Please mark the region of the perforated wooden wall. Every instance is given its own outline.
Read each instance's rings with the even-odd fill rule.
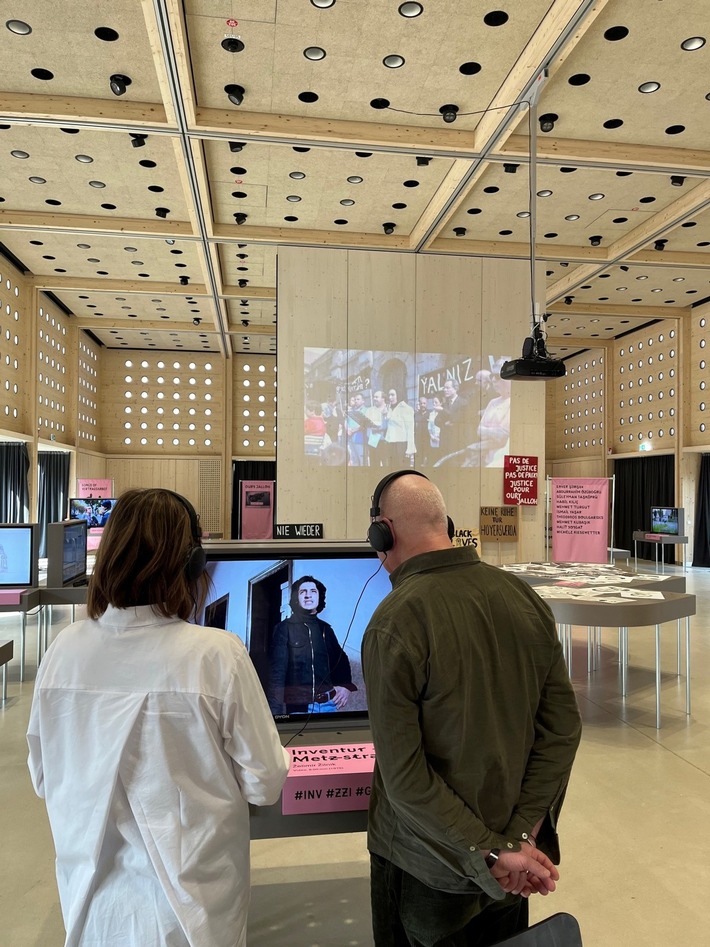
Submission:
[[[604,397],[605,389],[606,355],[604,349],[595,349],[566,360],[567,374],[563,379],[548,384],[548,402],[547,451],[550,458],[571,460],[584,457],[599,456],[606,452]]]
[[[27,281],[8,263],[0,257],[0,336],[2,344],[0,348],[0,428],[17,433],[30,433],[30,418],[32,334],[34,330],[34,321],[30,306],[31,291]]]
[[[76,374],[72,369],[76,363],[76,342],[77,330],[70,326],[70,318],[45,296],[40,293],[36,328],[37,334],[37,425],[40,436],[66,443],[73,443],[75,439],[76,402],[75,398]]]
[[[237,355],[234,360],[233,389],[233,452],[236,457],[273,457],[276,449],[276,357],[261,355]]]
[[[707,446],[709,442],[708,433],[710,426],[710,390],[708,383],[710,376],[708,369],[708,359],[710,355],[710,322],[706,316],[694,318],[691,323],[689,351],[686,353],[685,364],[690,366],[688,388],[688,400],[689,406],[688,419],[687,442],[689,446]]]

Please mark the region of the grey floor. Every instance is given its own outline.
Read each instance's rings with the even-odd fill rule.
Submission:
[[[685,681],[676,677],[676,624],[663,626],[662,730],[656,731],[653,629],[630,629],[629,693],[625,701],[620,697],[616,630],[604,630],[600,666],[590,678],[586,672],[586,629],[574,628],[574,681],[585,724],[583,739],[562,818],[561,831],[563,859],[557,893],[530,901],[533,921],[564,910],[578,917],[586,947],[677,945],[700,947],[710,942],[710,927],[702,900],[710,889],[709,833],[710,817],[710,658],[710,570],[690,569],[687,575],[688,591],[698,595],[698,613],[692,625],[692,716],[685,716]],[[253,889],[249,947],[372,947],[364,834],[259,841],[252,844]],[[15,947],[61,947],[64,938],[53,872],[52,842],[43,805],[33,794],[26,769],[25,733],[36,661],[35,618],[28,619],[28,679],[21,685],[17,658],[9,668],[9,700],[0,713],[0,942]],[[16,634],[16,616],[0,615],[0,640]],[[69,619],[69,609],[55,609],[52,631],[55,635]]]

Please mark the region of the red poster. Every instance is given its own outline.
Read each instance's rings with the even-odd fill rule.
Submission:
[[[552,559],[556,562],[595,562],[600,563],[608,561],[608,548],[609,482],[607,478],[554,478],[552,482]]]
[[[538,457],[504,455],[504,492],[503,501],[504,505],[536,505],[538,496]]]
[[[241,481],[241,539],[261,540],[273,538],[273,497],[274,481]]]

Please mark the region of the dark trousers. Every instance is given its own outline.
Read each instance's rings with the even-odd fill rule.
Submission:
[[[503,901],[494,901],[483,894],[455,894],[431,888],[380,856],[371,854],[371,896],[374,942],[376,947],[489,947],[528,928],[528,903],[526,899],[508,894]]]

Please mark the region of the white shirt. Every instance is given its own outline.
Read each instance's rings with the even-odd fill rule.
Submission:
[[[66,947],[244,947],[249,896],[249,803],[266,806],[277,801],[288,769],[289,756],[282,747],[260,684],[243,643],[232,634],[154,615],[150,605],[127,609],[109,608],[100,619],[77,622],[63,631],[49,649],[37,675],[28,733],[30,771],[35,791],[45,798],[55,845],[57,880],[66,930]]]

